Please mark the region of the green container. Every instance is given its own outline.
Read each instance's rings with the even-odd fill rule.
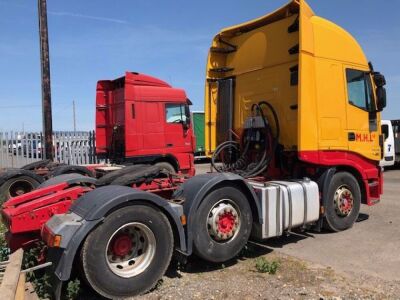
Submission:
[[[197,111],[199,112],[193,112],[192,115],[194,133],[196,137],[196,143],[195,156],[205,156],[205,117],[204,112]]]

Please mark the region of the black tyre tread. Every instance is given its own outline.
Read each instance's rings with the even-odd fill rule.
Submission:
[[[130,173],[128,173],[117,178],[110,184],[115,185],[128,186],[136,183],[149,182],[156,178],[160,177],[161,171],[161,169],[157,166],[147,166],[145,167]]]
[[[149,165],[141,164],[137,164],[139,165],[135,165],[127,166],[119,170],[116,170],[109,173],[100,178],[97,182],[97,185],[107,185],[111,184],[114,180],[121,176],[125,175],[125,174],[133,172],[149,167]]]
[[[48,168],[50,172],[54,170],[54,169],[62,166],[66,166],[66,164],[64,163],[55,162],[51,162],[47,165],[47,169]]]
[[[347,172],[337,172],[333,177],[330,184],[328,192],[328,203],[326,209],[326,215],[324,219],[323,226],[326,230],[333,232],[337,232],[345,230],[351,228],[354,224],[358,217],[360,209],[361,203],[361,192],[359,184],[357,180],[351,173]],[[353,210],[349,216],[345,218],[339,219],[336,215],[333,205],[333,196],[336,190],[339,186],[339,184],[346,184],[354,190],[352,191],[355,201]]]
[[[146,293],[154,287],[158,280],[162,278],[168,267],[172,257],[174,241],[173,240],[173,232],[167,217],[159,210],[152,207],[141,205],[135,205],[137,206],[126,207],[114,212],[108,216],[102,224],[90,233],[84,242],[81,251],[81,261],[85,279],[94,290],[100,295],[109,299],[123,299]],[[137,289],[139,284],[143,285],[140,289],[140,291],[137,290],[131,294],[119,295],[113,295],[110,290],[108,292],[104,290],[104,285],[99,287],[93,278],[90,277],[94,275],[87,272],[90,270],[95,274],[101,274],[102,278],[107,274],[103,273],[111,270],[101,270],[101,272],[97,272],[93,269],[88,260],[90,254],[95,252],[90,251],[90,246],[96,238],[96,233],[102,237],[102,232],[98,230],[108,224],[112,219],[116,219],[116,223],[121,218],[121,214],[132,217],[136,214],[144,216],[142,209],[152,209],[154,213],[157,213],[156,219],[164,223],[160,228],[165,230],[164,235],[156,238],[158,243],[164,236],[170,243],[167,247],[166,257],[157,263],[156,261],[159,256],[156,249],[155,259],[149,268],[154,267],[153,264],[155,265],[156,276],[154,276],[153,281],[138,279],[139,277],[143,277],[143,273],[136,277],[137,284],[129,284],[129,286]],[[117,291],[121,292],[122,287],[117,285]],[[100,263],[97,259],[95,266],[98,268]],[[123,281],[132,279],[124,279],[118,278]],[[127,222],[131,222],[136,220],[125,221]]]
[[[196,212],[196,217],[194,233],[194,252],[201,258],[214,263],[220,263],[236,257],[245,245],[250,237],[252,225],[252,213],[251,208],[244,194],[239,189],[232,187],[225,187],[213,191],[207,195],[200,205]],[[204,223],[206,217],[209,211],[216,202],[224,198],[228,198],[236,202],[236,205],[240,206],[242,218],[242,226],[246,226],[248,228],[241,228],[240,231],[241,236],[234,241],[224,245],[215,241],[209,236],[208,232],[203,231],[206,227]]]
[[[166,171],[170,174],[176,174],[176,170],[177,171],[171,163],[167,162],[159,162],[154,165],[158,167],[162,170],[164,170]]]
[[[89,176],[90,177],[94,177],[94,175],[92,171],[87,168],[83,166],[65,165],[61,165],[63,166],[58,166],[56,167],[50,172],[49,177],[53,177],[58,176],[64,174],[73,173],[77,173],[83,175]]]
[[[79,184],[81,185],[96,184],[96,180],[94,178],[85,176],[81,174],[75,173],[70,173],[68,174],[64,174],[53,177],[45,181],[38,186],[37,189],[43,188],[54,185],[64,182],[74,180],[74,181],[78,181],[79,179]]]
[[[25,165],[20,169],[29,170],[34,170],[38,168],[43,168],[47,166],[51,161],[50,159],[46,159],[44,160],[38,161]]]

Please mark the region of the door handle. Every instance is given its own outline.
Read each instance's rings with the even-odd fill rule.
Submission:
[[[166,147],[173,147],[173,144],[166,144]]]
[[[348,135],[348,140],[351,141],[355,141],[356,137],[355,133],[353,132],[349,132]]]

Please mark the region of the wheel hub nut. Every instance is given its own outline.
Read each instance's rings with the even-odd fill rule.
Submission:
[[[230,204],[220,203],[212,208],[209,215],[208,222],[208,230],[210,235],[216,240],[220,241],[224,241],[229,239],[233,237],[239,226],[239,217],[237,212],[235,208]]]

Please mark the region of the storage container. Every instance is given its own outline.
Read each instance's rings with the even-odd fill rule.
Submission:
[[[255,224],[253,234],[256,238],[263,239],[280,236],[286,231],[291,231],[293,228],[307,225],[319,219],[320,203],[318,185],[314,182],[308,179],[294,181],[273,181],[264,183],[252,182],[248,183],[253,186],[258,197],[259,205],[262,212],[262,224]]]

